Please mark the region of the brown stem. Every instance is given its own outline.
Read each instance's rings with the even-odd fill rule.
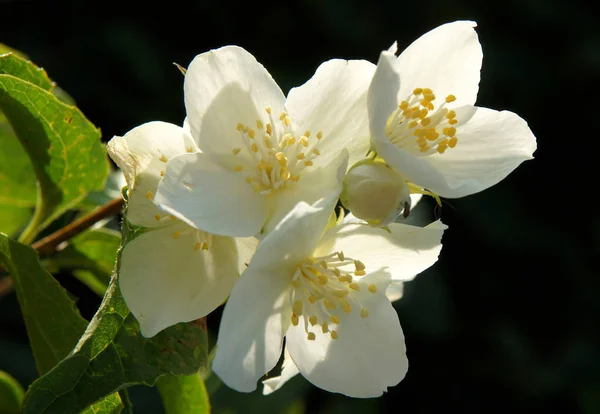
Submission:
[[[120,213],[123,205],[123,198],[115,199],[96,209],[90,213],[80,218],[51,234],[33,243],[31,247],[38,251],[41,256],[46,256],[52,254],[61,243],[72,238],[90,227],[94,224],[103,219],[114,216]],[[0,298],[11,291],[13,283],[12,278],[6,277],[0,280]],[[4,267],[0,266],[0,272],[4,271]]]

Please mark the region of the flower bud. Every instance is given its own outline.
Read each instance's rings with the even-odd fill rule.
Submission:
[[[384,226],[394,221],[397,216],[404,211],[406,217],[411,208],[410,191],[402,175],[380,160],[365,159],[357,163],[349,170],[344,179],[344,187],[339,199],[343,205],[357,217],[373,225]]]

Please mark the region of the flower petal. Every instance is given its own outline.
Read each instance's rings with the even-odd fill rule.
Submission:
[[[362,306],[368,309],[369,315],[365,318],[360,318],[360,310],[354,308],[349,315],[339,311],[340,324],[334,326],[339,339],[332,340],[330,334],[322,334],[320,330],[315,334],[315,340],[308,340],[302,315],[299,326],[291,326],[286,336],[286,342],[289,352],[301,374],[314,385],[331,392],[338,392],[348,396],[362,398],[379,396],[390,386],[395,385],[403,379],[408,369],[408,363],[402,330],[396,312],[384,294],[391,277],[385,271],[364,276],[365,283],[374,283],[377,287],[377,292],[373,294],[365,289],[355,293]]]
[[[189,150],[196,151],[197,147],[185,130],[177,125],[156,121],[144,124],[133,129],[122,137],[116,136],[111,139],[107,145],[107,150],[109,154],[123,172],[129,188],[128,197],[128,219],[135,225],[147,227],[155,227],[159,225],[154,216],[165,214],[153,204],[152,199],[161,178],[161,174],[166,168],[166,160],[176,155],[182,154]]]
[[[167,171],[159,186],[154,202],[161,208],[190,225],[196,228],[215,234],[240,237],[251,236],[259,232],[267,219],[268,211],[268,200],[253,190],[239,173],[225,169],[213,162],[207,154],[200,153],[178,155],[170,160],[167,166]]]
[[[444,231],[447,227],[438,220],[423,228],[397,223],[388,224],[389,231],[382,228],[356,224],[343,224],[327,231],[322,240],[315,254],[319,256],[342,250],[345,256],[363,262],[368,273],[382,269],[386,269],[391,275],[392,281],[407,281],[413,279],[418,274],[435,263],[441,250],[441,239]]]
[[[241,274],[248,266],[258,246],[259,242],[258,238],[252,237],[246,237],[244,238],[234,238],[238,253],[238,269]]]
[[[371,138],[371,145],[378,153],[380,152],[377,148],[378,143],[386,143],[390,144],[385,132],[388,119],[393,112],[398,108],[399,100],[397,94],[400,88],[400,74],[395,70],[396,60],[396,56],[390,51],[383,51],[380,55],[376,68],[368,93],[367,105],[368,109]],[[403,170],[395,168],[400,172]]]
[[[279,389],[288,381],[299,373],[298,369],[292,359],[286,347],[284,353],[284,359],[282,365],[282,369],[280,375],[276,377],[271,377],[263,380],[263,395],[268,395]]]
[[[250,267],[258,269],[259,268],[266,272],[273,268],[286,268],[291,271],[301,261],[312,256],[315,249],[328,222],[337,200],[337,195],[322,199],[312,205],[302,202],[297,203],[294,207],[264,239],[260,244],[250,263]]]
[[[367,93],[376,66],[365,60],[344,60],[334,59],[321,64],[312,78],[303,85],[290,90],[286,103],[286,107],[291,117],[297,124],[301,133],[305,130],[309,130],[314,134],[322,130],[323,136],[318,145],[321,155],[315,158],[315,162],[325,166],[335,157],[341,148],[346,148],[350,155],[349,166],[364,157],[369,147],[369,134],[368,114],[366,105]]]
[[[404,283],[402,282],[398,282],[396,283],[392,283],[387,287],[386,292],[386,297],[392,302],[396,301],[402,298],[404,291]]]
[[[237,143],[240,137],[236,127],[237,123],[248,125],[255,125],[259,113],[263,114],[265,106],[271,106],[275,114],[279,114],[283,109],[285,97],[281,90],[268,72],[252,55],[242,48],[234,46],[227,46],[196,56],[187,70],[184,83],[185,102],[190,128],[201,149],[212,154],[230,154],[233,147],[240,147]]]
[[[152,337],[162,330],[177,323],[191,321],[207,315],[224,301],[238,279],[237,252],[233,239],[227,237],[213,236],[208,250],[198,250],[195,246],[206,239],[204,234],[182,223],[181,222],[142,234],[126,245],[122,253],[119,276],[119,283],[125,302],[139,322],[142,335],[146,337]]]
[[[217,351],[212,366],[213,371],[231,388],[243,392],[250,392],[256,389],[258,379],[275,366],[281,354],[283,343],[283,337],[290,323],[291,311],[288,298],[291,279],[289,275],[276,269],[267,272],[263,269],[251,265],[243,274],[234,288],[224,310],[217,340]]]
[[[311,170],[303,173],[300,179],[293,188],[285,188],[279,191],[274,195],[272,212],[268,222],[264,229],[265,233],[272,231],[275,226],[287,215],[298,202],[303,201],[309,204],[313,204],[322,198],[337,199],[342,189],[342,180],[347,168],[347,151],[343,148],[337,155],[335,159],[330,160],[329,164],[321,167],[314,166]]]
[[[462,117],[469,120],[464,123],[459,122],[456,135],[459,141],[457,145],[443,154],[439,154],[427,157],[430,164],[440,172],[445,178],[444,186],[427,188],[444,197],[455,198],[479,192],[496,184],[518,167],[522,162],[533,158],[533,153],[536,149],[536,139],[526,121],[510,111],[498,111],[486,108],[466,107],[456,108],[457,118]]]
[[[396,68],[400,75],[401,81],[401,86],[398,92],[398,100],[404,100],[416,87],[432,89],[439,100],[443,100],[446,96],[453,94],[457,99],[453,105],[457,106],[466,104],[471,105],[475,104],[480,78],[480,73],[483,56],[482,50],[477,34],[474,29],[477,23],[470,21],[458,21],[442,25],[430,31],[419,38],[403,51],[397,59]]]

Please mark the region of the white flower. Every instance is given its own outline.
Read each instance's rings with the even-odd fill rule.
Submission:
[[[376,66],[366,61],[331,60],[322,64],[307,83],[290,91],[287,99],[265,68],[243,48],[228,46],[199,55],[190,64],[185,77],[185,104],[191,133],[202,153],[184,154],[169,160],[165,177],[159,186],[156,201],[162,208],[189,224],[216,234],[232,236],[249,236],[272,229],[298,201],[313,202],[330,194],[338,195],[341,190],[341,177],[346,171],[346,150],[352,162],[365,155],[369,146],[369,132],[366,94]]]
[[[119,282],[122,294],[128,307],[139,322],[142,336],[152,337],[168,326],[197,319],[206,315],[224,302],[255,249],[257,242],[255,238],[239,239],[213,235],[196,229],[170,216],[155,206],[152,200],[168,159],[179,154],[197,151],[196,145],[183,128],[163,122],[151,122],[135,128],[122,137],[115,136],[108,144],[107,149],[111,157],[123,171],[129,188],[127,218],[132,224],[150,229],[126,245],[121,256]]]
[[[425,228],[421,228],[392,223],[389,232],[381,228],[351,223],[337,225],[324,232],[334,203],[330,200],[322,200],[313,206],[300,202],[261,243],[248,267],[241,277],[225,307],[219,332],[213,370],[230,387],[243,392],[253,391],[259,378],[274,368],[281,354],[284,336],[289,357],[282,377],[270,385],[275,388],[298,372],[315,385],[326,390],[356,397],[375,397],[401,381],[407,370],[404,340],[397,314],[385,294],[390,282],[409,280],[435,262],[441,248],[440,240],[445,226],[438,221]]]
[[[483,54],[472,21],[459,21],[443,25],[425,34],[396,57],[396,44],[389,50],[381,53],[368,97],[372,148],[410,182],[444,197],[456,198],[479,192],[499,182],[525,160],[531,159],[536,147],[536,141],[526,122],[514,113],[473,106],[476,100]]]
[[[406,217],[410,211],[411,205],[410,189],[401,175],[382,161],[370,159],[365,159],[357,163],[349,170],[344,178],[344,184],[340,199],[345,208],[349,209],[354,215],[370,224],[384,226],[394,221],[400,213],[405,212]]]

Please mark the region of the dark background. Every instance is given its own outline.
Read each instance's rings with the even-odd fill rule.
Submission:
[[[539,143],[534,160],[524,163],[504,181],[483,193],[444,203],[440,218],[449,225],[439,263],[406,286],[406,295],[397,305],[406,338],[410,367],[407,378],[380,399],[357,400],[326,393],[297,378],[271,397],[239,394],[220,386],[213,397],[214,412],[360,413],[383,412],[424,413],[600,413],[600,275],[598,270],[600,223],[597,214],[598,160],[597,89],[600,71],[600,17],[576,1],[511,0],[491,2],[458,0],[440,2],[343,0],[286,2],[174,1],[152,3],[0,0],[0,41],[25,53],[77,101],[80,108],[103,132],[105,141],[151,119],[181,124],[185,114],[182,89],[183,77],[171,62],[186,66],[196,54],[231,43],[245,47],[267,68],[285,91],[306,81],[322,61],[332,58],[361,58],[376,62],[379,53],[397,39],[400,49],[439,24],[460,19],[476,20],[484,57],[478,105],[516,112],[528,121]],[[28,386],[36,375],[16,300],[13,294],[0,300],[0,366]],[[138,413],[162,412],[156,392],[136,386],[132,392]],[[100,300],[74,282],[71,288],[85,316],[91,317]],[[209,317],[210,327],[218,327],[218,316]]]

